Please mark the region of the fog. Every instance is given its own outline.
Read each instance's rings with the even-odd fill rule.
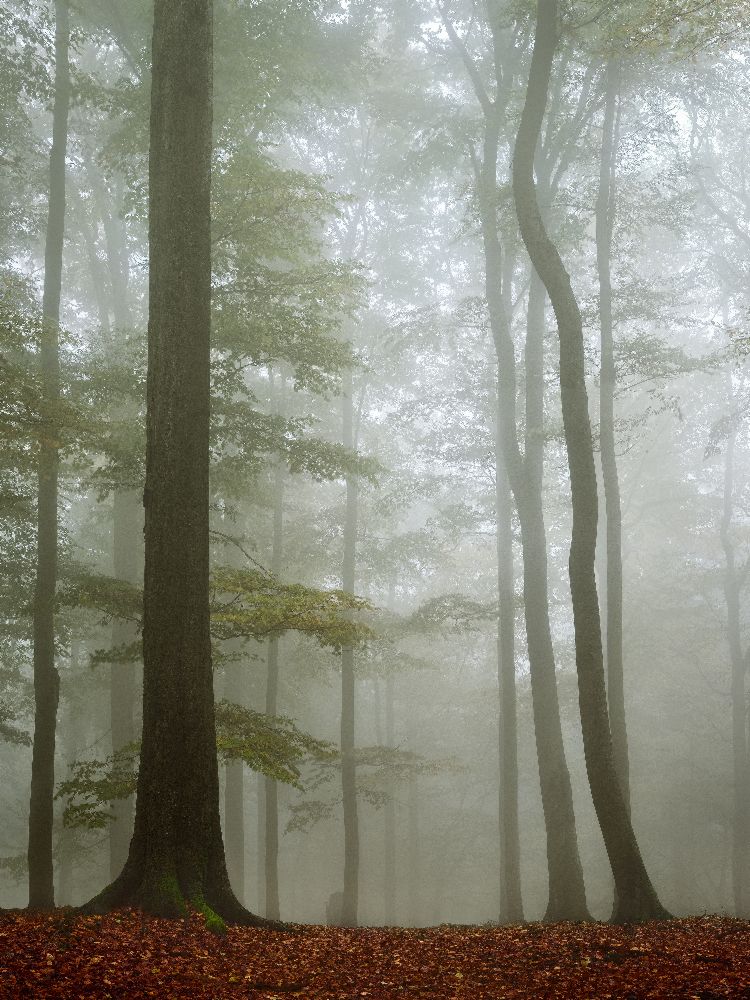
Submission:
[[[607,921],[616,900],[612,867],[635,865],[654,888],[651,914],[750,914],[750,271],[747,14],[740,3],[562,3],[539,140],[526,174],[536,196],[539,230],[524,225],[524,140],[536,6],[523,0],[214,0],[210,250],[209,648],[195,655],[213,673],[218,765],[194,762],[190,711],[203,704],[212,726],[214,707],[198,682],[176,687],[196,617],[178,591],[206,569],[193,533],[199,505],[179,477],[196,462],[180,444],[182,431],[205,411],[170,359],[190,369],[193,336],[183,321],[154,347],[162,316],[200,318],[199,283],[190,277],[201,236],[187,232],[201,207],[164,167],[200,154],[201,118],[162,117],[151,93],[153,6],[143,0],[7,1],[0,7],[0,907],[83,905],[119,876],[129,854],[143,716],[142,624],[153,634],[148,773],[161,771],[177,801],[199,765],[205,774],[205,801],[218,802],[231,890],[252,914],[293,922],[425,926],[591,917]],[[589,539],[599,613],[576,594],[576,539]],[[174,635],[144,613],[144,486],[148,593],[172,595]],[[581,352],[563,281],[534,242],[544,228],[568,275],[582,322]],[[156,458],[159,414],[172,413],[165,448],[182,449],[183,466]],[[568,409],[580,354],[591,432],[582,432],[586,406]],[[571,469],[593,469],[598,505],[571,487]],[[180,411],[156,404],[162,386],[179,385]],[[181,271],[169,292],[160,284],[170,262]],[[171,756],[156,745],[179,730]],[[193,821],[185,803],[175,807],[185,826]]]

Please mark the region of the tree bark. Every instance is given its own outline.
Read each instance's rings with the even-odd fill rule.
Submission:
[[[143,733],[134,832],[127,861],[121,875],[85,908],[92,912],[130,904],[164,917],[184,916],[188,904],[203,912],[210,927],[222,929],[224,919],[248,924],[260,921],[241,906],[229,885],[221,831],[209,617],[209,476],[211,244],[210,239],[210,205],[212,85],[212,0],[156,0],[154,15],[149,182],[149,301],[145,520]]]
[[[343,646],[341,655],[342,685],[341,736],[343,816],[344,820],[344,870],[341,920],[344,926],[357,926],[358,909],[359,853],[359,831],[356,784],[355,747],[355,705],[354,650],[352,646]],[[354,473],[346,476],[346,509],[344,531],[344,549],[342,575],[342,590],[353,594],[355,585],[356,545],[358,510],[358,478]],[[343,400],[343,445],[351,450],[354,446],[353,391],[351,371],[345,377]]]
[[[583,338],[581,314],[559,253],[547,234],[538,205],[534,175],[534,159],[546,107],[552,65],[558,41],[558,0],[538,0],[536,32],[528,85],[513,158],[513,190],[521,234],[533,264],[547,289],[557,320],[560,343],[560,373],[563,419],[571,480],[573,524],[569,571],[573,608],[580,709],[587,771],[592,796],[614,877],[616,902],[613,921],[628,922],[667,917],[646,872],[617,778],[609,728],[598,599],[594,573],[598,504],[593,447],[585,382]]]
[[[596,205],[596,234],[597,262],[600,293],[601,357],[600,388],[600,450],[605,503],[606,539],[606,652],[607,692],[615,767],[626,807],[630,810],[629,756],[625,707],[622,622],[623,608],[622,537],[622,512],[615,442],[614,415],[614,397],[616,382],[614,359],[611,266],[611,249],[615,206],[616,116],[620,78],[619,64],[613,60],[607,66],[605,106],[598,195]]]
[[[52,851],[55,746],[60,680],[55,664],[55,630],[54,611],[57,575],[58,519],[58,435],[56,410],[60,397],[59,327],[65,216],[65,165],[70,97],[68,0],[55,0],[55,69],[52,148],[50,153],[48,219],[46,236],[40,362],[45,419],[41,431],[38,462],[37,556],[33,619],[33,674],[35,709],[30,796],[28,849],[29,908],[41,910],[54,908],[54,881]]]

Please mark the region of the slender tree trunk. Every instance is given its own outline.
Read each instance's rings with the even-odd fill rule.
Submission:
[[[239,900],[244,904],[246,879],[245,866],[246,845],[245,840],[244,801],[245,764],[240,760],[226,761],[224,768],[224,836],[227,868],[231,884]],[[231,664],[227,669],[225,690],[227,700],[236,704],[242,704],[244,700],[245,664]]]
[[[600,446],[606,520],[606,648],[607,692],[615,767],[626,807],[630,809],[629,758],[625,707],[622,624],[623,602],[622,549],[622,518],[620,492],[616,455],[614,419],[614,398],[616,379],[614,359],[611,269],[611,250],[615,203],[616,117],[620,77],[619,64],[613,60],[607,66],[605,109],[598,195],[596,205],[596,232],[597,260],[600,294],[601,354],[600,395]]]
[[[149,184],[149,333],[145,520],[143,733],[134,832],[127,861],[120,876],[86,907],[92,911],[130,904],[163,916],[182,916],[188,903],[203,912],[210,925],[220,929],[221,918],[248,923],[259,922],[240,905],[229,884],[221,833],[209,614],[209,480],[211,240],[210,223],[212,32],[212,0],[156,0],[154,16]]]
[[[613,920],[624,922],[667,917],[645,869],[616,775],[608,717],[598,601],[594,571],[598,505],[593,447],[585,382],[582,322],[580,311],[560,256],[547,234],[538,205],[534,175],[534,158],[547,102],[550,76],[558,39],[558,0],[538,0],[536,32],[527,92],[513,158],[513,190],[521,233],[533,264],[546,287],[557,319],[560,342],[560,376],[564,428],[570,469],[573,513],[573,526],[569,571],[573,608],[580,709],[587,771],[594,803],[615,880],[616,905]]]
[[[69,32],[67,0],[56,0],[55,63],[55,85],[53,115],[53,140],[50,154],[48,219],[46,239],[40,367],[45,415],[38,459],[37,562],[33,617],[33,670],[35,709],[30,797],[28,851],[29,909],[51,909],[54,905],[54,885],[52,847],[56,721],[59,696],[59,675],[55,665],[55,631],[54,612],[57,572],[58,520],[57,500],[59,459],[55,410],[60,398],[59,326],[65,215],[65,162],[67,142],[70,83],[68,58]]]
[[[543,342],[543,299],[541,295],[541,327],[538,322],[540,296],[537,288],[530,301],[530,318],[538,321],[528,332],[533,344],[527,346],[527,359],[536,363],[527,373],[527,405],[530,409],[526,459],[521,456],[516,429],[516,380],[514,347],[503,299],[502,282],[502,250],[498,234],[496,212],[499,123],[492,118],[486,121],[482,169],[479,181],[480,210],[486,269],[486,296],[498,363],[498,438],[521,525],[525,615],[538,765],[547,843],[549,895],[545,921],[589,919],[577,841],[571,784],[563,743],[548,604],[546,538],[542,504],[541,481],[543,437],[543,363]]]
[[[731,423],[726,445],[725,458],[723,511],[720,529],[720,536],[725,558],[724,591],[727,613],[727,630],[731,669],[734,814],[732,845],[732,885],[736,917],[745,918],[750,914],[750,888],[747,883],[750,872],[750,762],[748,756],[747,723],[746,664],[742,649],[741,630],[741,580],[736,565],[735,550],[731,532],[733,516],[734,470],[737,430],[735,413],[730,413]],[[730,373],[730,402],[733,404]]]
[[[388,798],[384,807],[384,907],[385,925],[390,926],[396,925],[396,806],[393,783],[390,783]],[[385,680],[385,741],[388,748],[395,748],[395,678],[390,673]]]
[[[359,832],[356,785],[355,748],[355,705],[354,650],[352,646],[344,646],[341,654],[342,684],[341,739],[343,812],[344,818],[344,870],[342,912],[342,925],[357,926],[359,866]],[[356,544],[358,509],[358,477],[350,473],[346,479],[346,504],[342,585],[344,591],[354,594],[355,582]],[[351,372],[346,374],[343,398],[343,445],[351,450],[354,446],[353,392]]]
[[[116,578],[132,584],[140,584],[143,578],[143,507],[141,497],[134,491],[116,489],[113,496],[113,571]],[[114,322],[119,336],[132,328],[133,320],[129,302],[127,257],[123,250],[125,242],[123,222],[115,219],[102,203],[104,198],[98,195],[104,225]],[[111,664],[110,673],[110,707],[112,750],[116,752],[136,738],[135,708],[138,683],[136,661]],[[113,802],[114,821],[110,824],[110,879],[116,878],[126,862],[133,824],[134,803],[132,798]],[[112,643],[115,648],[136,644],[140,637],[138,624],[117,619],[112,625]],[[115,420],[135,417],[135,406],[131,404],[115,413]]]
[[[419,925],[421,913],[421,900],[420,895],[421,885],[419,792],[418,780],[416,774],[412,773],[409,777],[408,784],[408,917],[409,925],[414,927]]]
[[[268,918],[278,920],[280,915],[278,858],[279,846],[278,783],[272,778],[266,777],[265,782],[265,913]],[[272,571],[276,577],[281,575],[283,547],[283,511],[284,471],[281,464],[277,463],[274,476],[274,505],[273,520]],[[269,639],[267,667],[266,703],[265,710],[267,715],[276,715],[278,711],[279,653],[279,637]]]

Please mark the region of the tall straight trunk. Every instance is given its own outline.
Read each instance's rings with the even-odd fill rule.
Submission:
[[[278,920],[280,915],[278,858],[279,846],[278,785],[273,778],[265,777],[265,913],[268,918]],[[278,462],[274,474],[274,507],[273,516],[272,571],[277,578],[281,574],[283,549],[283,513],[284,469]],[[272,637],[268,645],[266,699],[266,715],[276,715],[278,711],[279,655],[279,637]]]
[[[142,578],[143,566],[142,560],[143,516],[142,504],[135,493],[116,491],[113,497],[113,559],[114,577],[132,584],[139,584]],[[132,662],[112,663],[110,667],[110,710],[112,751],[116,752],[137,738],[134,711],[137,687],[136,664]],[[127,857],[133,822],[133,798],[115,800],[112,807],[114,818],[109,829],[110,863],[110,878],[115,879],[124,866]],[[117,620],[112,627],[112,643],[115,649],[138,642],[139,628],[135,623]]]
[[[30,796],[28,850],[29,909],[51,909],[54,905],[54,883],[52,849],[56,722],[59,697],[59,675],[55,665],[55,631],[54,610],[57,575],[58,519],[58,448],[55,410],[60,397],[59,325],[65,217],[65,165],[70,97],[68,0],[56,0],[55,69],[52,148],[50,153],[48,218],[46,238],[40,358],[43,407],[45,411],[38,458],[37,560],[33,616],[33,674],[35,709]]]
[[[394,926],[396,922],[396,806],[393,787],[391,783],[384,809],[384,916],[386,926]],[[395,679],[390,673],[385,680],[385,745],[391,749],[395,748]]]
[[[69,666],[66,676],[71,678],[71,692],[63,700],[64,705],[62,727],[65,764],[69,775],[85,741],[81,731],[83,720],[74,692],[80,682],[77,674],[80,663],[78,638],[71,637],[71,646]],[[64,826],[59,837],[58,846],[59,858],[58,867],[57,906],[73,906],[74,859],[75,853],[75,830]]]
[[[115,578],[139,586],[143,577],[143,512],[142,499],[136,491],[114,490],[112,517],[113,571]],[[112,311],[117,338],[132,327],[133,319],[129,301],[128,280],[129,268],[125,251],[124,224],[107,205],[98,175],[92,167],[89,173],[95,193],[95,200],[103,221]],[[136,738],[135,707],[137,692],[137,670],[135,661],[112,664],[110,668],[110,711],[112,752],[116,752]],[[115,800],[112,809],[114,818],[109,828],[110,878],[115,879],[125,865],[133,825],[134,801],[130,798]],[[112,646],[116,648],[136,644],[141,632],[136,623],[116,619],[112,627]],[[120,407],[113,415],[115,419],[124,420],[136,417],[136,408],[133,404]]]
[[[598,505],[594,457],[585,381],[583,336],[581,314],[559,253],[547,234],[539,208],[534,177],[534,159],[548,98],[549,82],[558,39],[558,0],[538,0],[536,32],[528,85],[513,158],[513,191],[521,234],[533,264],[547,289],[557,320],[560,343],[560,375],[563,418],[571,481],[573,524],[569,571],[573,608],[580,711],[588,779],[615,882],[615,921],[626,922],[666,917],[645,868],[617,778],[609,726],[598,602],[594,570]]]
[[[145,520],[143,729],[134,832],[127,861],[119,878],[87,905],[88,911],[132,904],[157,915],[182,916],[188,903],[203,912],[211,926],[221,927],[221,918],[250,923],[259,920],[243,908],[230,888],[221,833],[209,613],[209,468],[211,269],[210,206],[212,87],[212,0],[156,0],[154,12],[149,179],[149,303]]]
[[[613,59],[607,66],[605,107],[598,193],[596,204],[596,234],[597,262],[600,293],[601,357],[600,390],[600,448],[606,519],[606,660],[608,705],[615,767],[626,808],[630,809],[629,756],[625,708],[622,625],[623,608],[622,537],[622,512],[615,443],[614,402],[616,379],[614,359],[611,266],[611,251],[615,204],[616,118],[620,79],[620,65]]]
[[[224,837],[227,867],[231,885],[240,902],[244,903],[246,878],[245,865],[246,844],[245,839],[244,804],[245,764],[240,760],[229,760],[224,767]],[[225,695],[228,701],[242,705],[244,698],[245,664],[236,664],[228,667],[225,686]]]
[[[723,510],[720,528],[720,536],[725,558],[724,593],[727,611],[727,631],[731,669],[733,776],[733,801],[734,811],[732,831],[732,886],[736,917],[746,918],[750,912],[750,784],[750,759],[748,755],[747,722],[746,664],[742,649],[741,628],[741,579],[736,564],[735,550],[731,532],[733,516],[734,470],[737,431],[735,416],[733,412],[725,453]],[[734,402],[732,398],[730,374],[730,402]]]
[[[500,704],[499,751],[500,909],[500,923],[523,923],[523,911],[520,875],[520,847],[518,805],[517,700],[515,666],[515,595],[512,524],[513,501],[500,445],[500,430],[498,425],[496,455],[496,537],[499,610],[497,634],[497,663]],[[502,418],[500,401],[498,398],[497,417],[498,424]]]
[[[486,296],[498,364],[498,438],[521,526],[525,615],[536,745],[547,845],[549,895],[545,921],[589,919],[578,847],[571,784],[564,749],[549,614],[546,539],[542,502],[543,427],[542,423],[543,381],[543,319],[544,299],[541,295],[541,328],[538,321],[540,295],[537,285],[530,296],[530,318],[537,321],[528,331],[527,359],[536,362],[527,373],[527,405],[530,409],[525,458],[521,456],[516,429],[516,380],[514,347],[503,296],[503,255],[498,233],[496,214],[499,120],[486,120],[482,168],[479,180],[479,195],[486,274]]]
[[[344,926],[356,926],[358,917],[359,845],[359,831],[356,784],[355,747],[355,705],[354,650],[352,646],[344,646],[341,654],[342,686],[341,735],[343,812],[344,824],[344,871],[341,919]],[[353,594],[355,585],[356,545],[358,510],[358,477],[350,473],[346,479],[346,504],[342,577],[342,590]],[[354,448],[354,426],[352,377],[350,371],[346,374],[343,398],[343,445],[350,450]]]
[[[421,867],[419,797],[418,780],[416,774],[411,773],[408,782],[408,920],[410,926],[419,926],[421,912]]]

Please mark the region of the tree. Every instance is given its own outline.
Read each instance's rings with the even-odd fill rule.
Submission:
[[[60,680],[55,664],[55,596],[57,580],[59,447],[56,428],[60,391],[59,335],[63,248],[65,225],[65,163],[68,133],[68,112],[70,100],[70,75],[68,62],[69,28],[67,0],[56,0],[53,138],[50,154],[48,219],[45,252],[42,331],[39,360],[43,406],[43,431],[38,456],[37,559],[33,622],[35,708],[28,839],[29,907],[37,910],[54,907],[52,843],[55,743]]]
[[[259,921],[239,904],[229,885],[220,825],[217,760],[209,619],[209,567],[208,472],[209,463],[211,282],[210,193],[212,138],[212,0],[156,0],[154,15],[149,177],[149,337],[145,519],[143,736],[134,832],[126,865],[118,878],[86,906],[94,912],[131,902],[152,913],[175,917],[184,914],[187,903],[203,912],[210,926],[221,927],[222,918],[249,923]]]
[[[599,608],[594,569],[598,503],[594,456],[585,380],[582,318],[566,269],[545,228],[539,208],[534,177],[534,158],[548,99],[550,75],[558,41],[559,15],[557,0],[538,0],[536,32],[525,102],[513,156],[513,191],[521,234],[533,264],[546,287],[557,319],[560,347],[560,378],[563,420],[571,483],[573,519],[569,572],[573,608],[580,709],[586,765],[592,797],[615,880],[614,922],[627,922],[668,917],[658,898],[643,862],[616,773],[607,708]]]

